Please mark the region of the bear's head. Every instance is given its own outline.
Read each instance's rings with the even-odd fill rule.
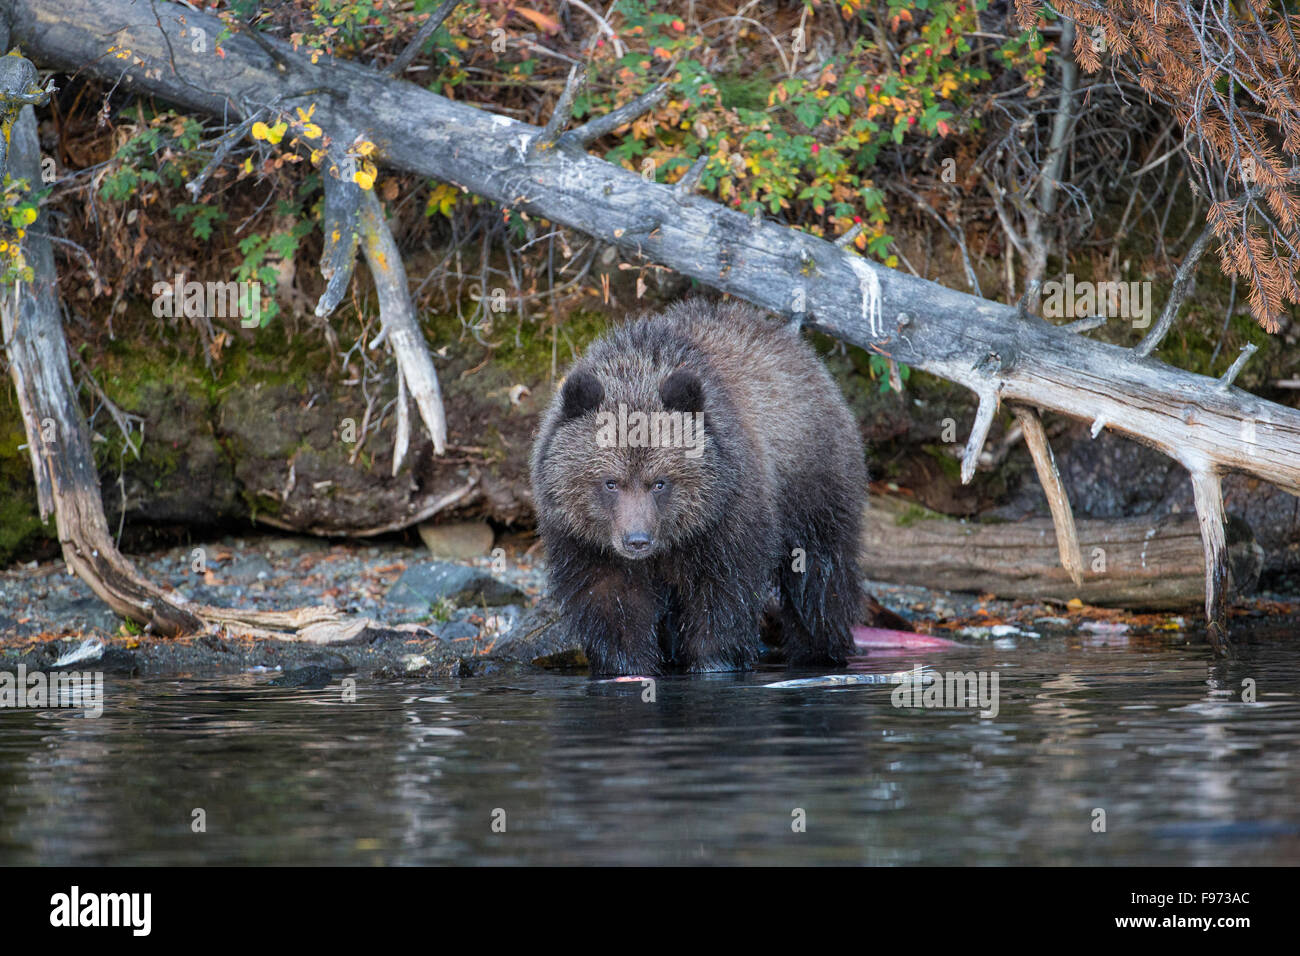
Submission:
[[[655,556],[704,528],[710,495],[717,482],[716,450],[705,431],[705,386],[694,372],[680,368],[658,381],[620,382],[611,395],[592,371],[575,371],[565,380],[559,400],[559,421],[537,472],[542,500],[539,504],[576,537],[630,561]]]

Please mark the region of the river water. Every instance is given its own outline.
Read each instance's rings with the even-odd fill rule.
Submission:
[[[862,863],[869,864],[1296,864],[1300,856],[1300,645],[1293,634],[1257,630],[1230,664],[1211,662],[1206,646],[1085,637],[983,645],[921,656],[869,657],[854,667],[881,683],[772,689],[762,685],[816,674],[766,670],[742,676],[660,678],[651,689],[639,682],[595,683],[583,676],[542,673],[418,683],[357,684],[354,701],[339,682],[314,690],[273,687],[265,674],[208,679],[106,679],[103,716],[65,710],[0,710],[0,864]],[[897,687],[887,676],[922,662],[940,672],[971,671],[998,678],[997,716],[983,717],[972,707],[894,707]]]

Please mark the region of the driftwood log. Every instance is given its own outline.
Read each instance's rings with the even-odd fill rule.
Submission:
[[[517,211],[582,231],[621,248],[627,256],[656,261],[718,289],[809,324],[846,341],[971,388],[981,400],[965,455],[964,477],[970,478],[999,403],[1066,414],[1146,443],[1185,465],[1192,477],[1202,542],[1206,611],[1212,643],[1225,651],[1227,553],[1220,476],[1237,469],[1300,495],[1300,412],[1250,395],[1230,385],[1240,363],[1218,381],[1170,367],[1139,351],[1097,342],[1016,308],[979,298],[883,267],[844,248],[775,222],[748,217],[691,193],[691,176],[682,187],[653,182],[585,153],[585,145],[654,105],[655,91],[615,113],[569,131],[565,94],[545,130],[450,100],[362,65],[325,59],[312,65],[276,39],[238,34],[214,46],[224,27],[217,19],[172,3],[125,4],[111,0],[13,0],[7,4],[15,43],[42,66],[87,72],[196,110],[224,117],[315,106],[315,119],[327,129],[364,130],[386,164],[453,183]],[[1058,524],[1059,551],[1071,561],[1079,551],[1068,524]],[[1041,475],[1055,468],[1041,448],[1034,454]],[[1195,264],[1189,255],[1178,279]],[[126,56],[107,55],[109,45]],[[1176,295],[1165,310],[1176,312]]]
[[[146,625],[156,633],[172,636],[197,631],[207,623],[224,625],[250,633],[328,625],[341,616],[333,609],[325,606],[284,611],[260,611],[212,607],[190,602],[144,578],[117,548],[107,524],[85,418],[77,402],[63,330],[51,244],[46,235],[47,217],[42,212],[24,242],[24,252],[35,273],[32,283],[0,291],[0,321],[9,367],[26,427],[27,447],[35,476],[39,508],[43,520],[54,514],[64,562],[116,613]],[[33,108],[25,106],[10,132],[9,167],[14,177],[38,182],[40,162]]]
[[[924,583],[927,587],[993,594],[1002,598],[1066,601],[1077,598],[1087,604],[1156,611],[1189,609],[1205,601],[1200,528],[1197,516],[1184,514],[1109,520],[1078,520],[1077,537],[1083,559],[1079,584],[1059,561],[1053,522],[1047,518],[1001,523],[981,523],[942,516],[899,498],[879,495],[868,502],[863,529],[863,573],[874,580],[900,584]],[[1243,594],[1254,590],[1262,569],[1263,553],[1244,521],[1233,519],[1226,525],[1229,563],[1234,588]]]
[[[26,428],[27,450],[31,461],[42,519],[55,514],[59,539],[68,568],[76,573],[117,613],[152,621],[160,633],[173,634],[196,629],[201,623],[192,613],[168,601],[156,588],[142,577],[117,552],[105,518],[87,425],[77,402],[62,326],[51,243],[44,234],[46,215],[40,214],[24,243],[24,253],[35,275],[31,284],[18,283],[12,290],[0,289],[0,319],[9,367]],[[5,136],[9,140],[8,167],[14,177],[39,182],[40,159],[32,106],[25,106]]]
[[[340,616],[330,607],[265,612],[211,607],[185,601],[174,593],[166,593],[139,573],[117,548],[107,524],[86,421],[79,406],[68,357],[47,215],[42,209],[23,241],[23,253],[32,270],[31,281],[0,288],[0,331],[25,427],[27,449],[33,470],[41,519],[54,515],[64,561],[115,613],[140,622],[162,635],[178,635],[199,630],[206,622],[237,626],[250,633],[267,628],[296,629],[331,624]],[[35,96],[35,70],[21,57],[5,57],[0,73],[0,106],[6,149],[0,153],[0,172],[32,184],[40,181],[40,157],[35,116],[29,99]],[[0,23],[0,47],[5,32]]]

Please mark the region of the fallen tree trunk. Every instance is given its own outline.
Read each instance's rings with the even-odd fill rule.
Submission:
[[[1077,598],[1087,604],[1139,610],[1186,610],[1204,602],[1205,579],[1201,571],[1201,542],[1198,518],[1185,514],[1077,522],[1078,540],[1083,560],[1081,579],[1077,586],[1059,560],[1053,522],[1045,518],[1003,523],[980,523],[941,516],[898,497],[874,496],[864,512],[862,572],[873,580],[995,595],[1002,598],[1065,601]],[[1227,523],[1229,563],[1236,588],[1245,594],[1253,590],[1261,573],[1263,554],[1245,522],[1236,519]]]
[[[0,330],[23,419],[42,520],[54,515],[62,553],[70,573],[75,573],[116,613],[139,622],[158,634],[174,636],[199,630],[205,621],[230,625],[297,628],[332,623],[339,616],[332,608],[318,607],[282,612],[243,611],[193,604],[165,592],[140,574],[116,547],[106,521],[87,425],[77,401],[64,333],[47,214],[42,209],[22,241],[22,252],[31,270],[31,279],[0,288]],[[14,120],[15,107],[31,94],[36,71],[21,57],[6,57],[0,76],[0,105],[6,148],[0,155],[0,179],[7,173],[31,186],[40,179],[40,155],[33,106],[23,105]],[[0,46],[4,46],[4,25],[0,22]]]
[[[327,60],[310,65],[280,42],[237,35],[222,42],[222,56],[192,38],[220,36],[220,21],[174,4],[127,5],[105,0],[13,0],[13,40],[42,64],[93,72],[191,108],[219,115],[270,106],[281,109],[315,104],[317,120],[328,127],[365,130],[387,164],[444,180],[510,207],[584,232],[768,309],[795,317],[834,336],[973,389],[982,403],[967,448],[967,463],[975,461],[1000,400],[1083,418],[1153,446],[1183,464],[1193,474],[1201,531],[1211,640],[1222,648],[1227,560],[1219,480],[1223,471],[1238,469],[1300,495],[1300,412],[1258,398],[1229,385],[1173,368],[1130,350],[1086,339],[1019,311],[886,268],[827,242],[774,222],[748,218],[681,189],[653,182],[584,153],[582,146],[605,127],[597,123],[552,139],[539,128],[452,101],[359,65]],[[104,57],[107,35],[126,59]],[[1063,528],[1060,551],[1071,551]]]
[[[76,397],[62,325],[51,244],[44,232],[46,216],[42,212],[22,244],[35,276],[32,284],[0,292],[0,326],[25,426],[42,518],[55,517],[62,553],[70,573],[76,573],[114,612],[141,623],[155,633],[172,637],[201,629],[205,621],[243,628],[300,628],[331,623],[340,616],[330,607],[315,607],[282,612],[263,612],[211,607],[188,602],[146,580],[118,550],[107,525],[88,430]],[[13,127],[9,153],[14,177],[37,181],[40,163],[35,121],[30,105]]]
[[[67,566],[89,584],[98,597],[119,614],[152,623],[160,634],[177,634],[199,628],[199,618],[167,600],[158,589],[141,577],[116,549],[107,526],[88,431],[76,399],[56,290],[57,280],[50,241],[44,233],[47,217],[42,211],[22,245],[33,274],[32,282],[0,290],[0,323],[12,378],[22,414],[42,519],[55,514],[58,536]],[[24,106],[12,129],[6,128],[8,169],[14,178],[39,181],[40,157],[32,106]]]

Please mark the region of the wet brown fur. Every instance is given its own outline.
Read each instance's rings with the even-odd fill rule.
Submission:
[[[853,646],[849,628],[861,620],[862,600],[857,564],[861,506],[867,489],[864,456],[858,429],[834,381],[797,333],[745,305],[692,299],[619,327],[597,340],[571,370],[543,420],[533,451],[532,476],[540,532],[547,548],[552,596],[560,603],[561,622],[584,647],[594,673],[661,673],[671,669],[699,671],[748,668],[759,653],[759,619],[772,586],[779,591],[782,640],[791,664],[842,664]],[[630,411],[704,411],[704,452],[692,460],[681,447],[601,447],[596,438],[600,411],[617,414],[620,402]],[[797,548],[804,553],[804,570],[795,570]]]

